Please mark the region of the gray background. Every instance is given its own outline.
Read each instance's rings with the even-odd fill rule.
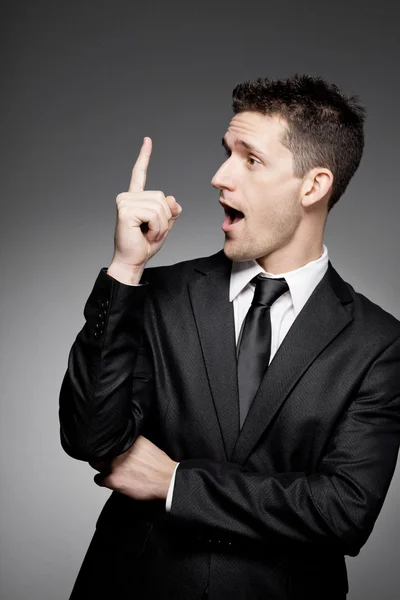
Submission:
[[[174,195],[184,210],[153,265],[168,264],[218,251],[223,246],[222,211],[210,180],[223,159],[221,140],[231,117],[231,91],[238,82],[259,76],[284,77],[298,72],[319,75],[360,96],[367,109],[366,148],[362,163],[346,193],[329,216],[325,240],[334,266],[355,288],[399,318],[398,229],[400,212],[397,195],[398,143],[400,93],[397,64],[399,56],[398,19],[388,3],[338,2],[264,2],[157,3],[151,0],[140,2],[2,2],[2,53],[1,136],[3,144],[1,210],[1,448],[1,546],[0,599],[37,600],[67,599],[93,532],[95,520],[110,492],[94,485],[92,468],[65,455],[59,445],[58,394],[70,347],[83,322],[83,307],[100,268],[108,265],[112,257],[116,194],[126,190],[144,134],[154,139],[147,188]],[[372,535],[357,558],[347,558],[350,586],[349,600],[392,600],[400,595],[399,475],[398,468]]]

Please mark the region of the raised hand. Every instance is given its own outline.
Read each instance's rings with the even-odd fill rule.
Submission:
[[[116,197],[117,217],[114,238],[114,253],[112,261],[107,273],[122,282],[133,284],[139,282],[142,273],[148,260],[160,250],[169,232],[172,228],[182,209],[173,196],[165,196],[162,191],[144,191],[148,167],[152,150],[152,141],[150,137],[145,137],[137,160],[133,168],[128,192],[121,193]]]

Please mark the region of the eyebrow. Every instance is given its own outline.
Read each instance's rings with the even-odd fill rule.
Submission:
[[[235,139],[234,141],[234,145],[238,145],[243,147],[249,150],[259,154],[264,157],[266,157],[265,153],[255,146],[254,145],[239,139]],[[222,137],[222,145],[228,152],[230,149],[224,137]]]

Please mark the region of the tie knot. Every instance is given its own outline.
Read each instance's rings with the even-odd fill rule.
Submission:
[[[260,274],[252,279],[252,282],[256,285],[252,305],[256,304],[269,307],[284,293],[289,290],[288,284],[284,278],[271,278],[265,277]]]

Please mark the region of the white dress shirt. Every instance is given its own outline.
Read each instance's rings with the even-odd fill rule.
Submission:
[[[251,304],[254,295],[255,285],[250,281],[261,272],[265,277],[276,278],[285,278],[288,285],[289,290],[280,296],[273,304],[270,309],[271,327],[271,345],[270,362],[291,326],[317,285],[326,273],[329,261],[327,247],[323,244],[323,253],[319,258],[306,264],[299,268],[285,273],[275,274],[266,272],[255,259],[241,262],[233,261],[231,270],[229,300],[233,302],[236,342],[237,344],[242,323]],[[170,512],[176,471],[178,463],[173,473],[170,484],[166,501],[166,510]]]

